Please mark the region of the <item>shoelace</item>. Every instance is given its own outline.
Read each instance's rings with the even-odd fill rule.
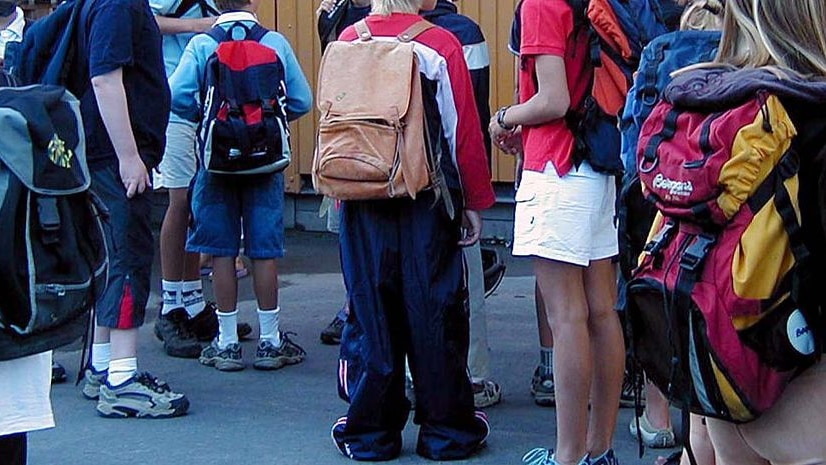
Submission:
[[[538,447],[531,450],[524,455],[522,459],[526,465],[549,465],[553,464],[552,456],[551,451],[545,448]]]
[[[142,372],[136,376],[136,381],[141,384],[158,393],[170,392],[171,389],[167,383],[153,376],[148,372]]]
[[[298,350],[301,355],[306,355],[306,351],[300,346],[291,340],[288,336],[292,335],[293,336],[297,336],[297,333],[293,332],[282,332],[281,334],[282,342],[284,345],[288,344],[292,346]]]

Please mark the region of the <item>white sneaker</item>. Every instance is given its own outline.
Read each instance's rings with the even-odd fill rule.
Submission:
[[[673,429],[671,427],[660,429],[654,428],[650,423],[645,413],[639,417],[639,436],[646,447],[657,449],[671,448],[675,447],[675,437]],[[638,438],[638,432],[636,419],[632,419],[629,426],[629,431],[634,438]]]

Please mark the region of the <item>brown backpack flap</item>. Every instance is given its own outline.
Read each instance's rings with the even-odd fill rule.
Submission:
[[[322,59],[317,100],[321,115],[313,172],[313,181],[318,192],[342,200],[359,200],[414,196],[430,184],[430,170],[424,138],[424,111],[418,64],[411,40],[433,25],[422,20],[400,35],[398,41],[389,42],[373,40],[365,21],[357,23],[356,28],[361,40],[353,43],[333,42]]]

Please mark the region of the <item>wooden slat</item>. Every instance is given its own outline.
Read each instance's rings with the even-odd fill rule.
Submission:
[[[458,3],[462,12],[477,21],[484,31],[491,53],[491,107],[494,111],[501,106],[511,103],[513,98],[514,78],[514,60],[507,47],[513,13],[517,0],[463,0]],[[320,46],[317,39],[315,10],[319,0],[262,0],[258,13],[263,24],[284,34],[292,45],[305,73],[314,89],[316,85],[320,56]],[[298,192],[301,188],[301,175],[310,175],[316,134],[316,123],[319,115],[315,111],[292,125],[293,162],[287,172],[287,191]],[[492,173],[495,181],[513,182],[513,157],[498,152],[494,154]]]

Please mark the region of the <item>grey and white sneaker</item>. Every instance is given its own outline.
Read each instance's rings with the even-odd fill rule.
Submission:
[[[637,423],[636,419],[632,418],[629,427],[629,431],[634,438],[640,438],[643,444],[647,447],[657,449],[675,448],[675,436],[673,428],[669,427],[658,429],[652,425],[644,412],[639,418],[639,430],[637,427]]]
[[[95,371],[91,366],[85,368],[83,384],[81,392],[84,398],[91,400],[98,400],[101,386],[105,382],[108,375],[108,369],[100,372]]]
[[[109,418],[125,418],[129,417],[144,418],[168,418],[181,416],[187,413],[190,403],[184,394],[172,391],[168,384],[159,380],[147,372],[136,374],[121,385],[112,386],[106,381],[101,386],[97,409],[99,415]]]
[[[531,393],[534,398],[534,402],[538,405],[542,406],[551,407],[555,405],[555,388],[553,376],[543,375],[541,372],[541,367],[537,367],[533,375],[531,383]]]
[[[280,347],[276,348],[274,344],[267,340],[260,340],[257,347],[255,360],[253,365],[255,369],[262,370],[276,370],[288,365],[301,363],[306,358],[306,351],[290,339],[289,335],[294,333],[282,333],[280,335],[282,341]]]
[[[214,367],[220,371],[239,371],[244,369],[244,363],[242,359],[242,350],[240,344],[236,343],[231,343],[225,348],[221,349],[216,338],[208,346],[203,349],[199,358],[199,362],[204,365]]]
[[[486,408],[495,405],[501,401],[502,393],[501,387],[496,382],[486,379],[479,382],[473,382],[472,387],[474,395],[474,404],[475,408]]]

